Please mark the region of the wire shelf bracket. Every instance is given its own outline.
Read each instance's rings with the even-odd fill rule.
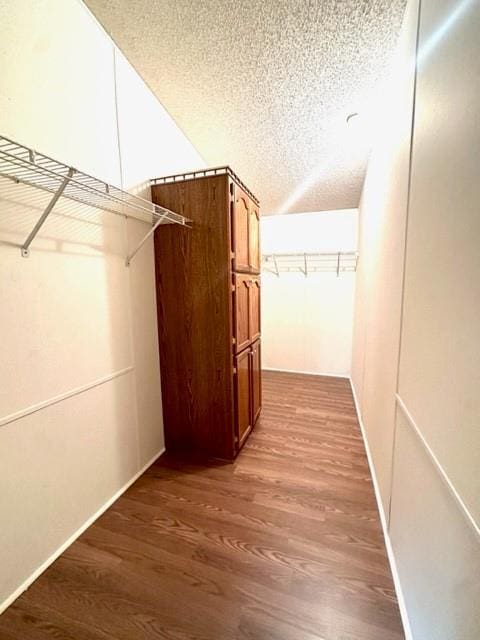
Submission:
[[[126,259],[126,265],[130,266],[132,260],[158,227],[162,224],[176,224],[188,227],[191,226],[191,221],[181,215],[134,194],[130,193],[71,167],[0,135],[0,176],[13,180],[17,184],[21,183],[54,194],[29,235],[21,247],[21,256],[28,257],[30,253],[30,246],[61,197],[104,211],[149,223],[152,227]]]
[[[148,239],[153,235],[155,231],[163,222],[165,216],[162,216],[154,223],[152,227],[143,238],[137,245],[135,249],[128,255],[125,262],[127,267],[129,267],[133,259]]]
[[[322,272],[329,272],[336,273],[337,277],[342,273],[351,272],[355,272],[357,268],[358,258],[358,252],[303,252],[299,253],[280,253],[264,254],[262,257],[262,269],[279,277],[281,273],[301,273],[306,277],[311,274]]]
[[[72,167],[60,185],[39,219],[21,248],[21,255],[26,258],[29,257],[30,251],[29,247],[46,220],[53,209],[56,203],[63,193],[68,183],[74,174],[74,170]],[[33,162],[35,160],[35,154],[32,153]]]

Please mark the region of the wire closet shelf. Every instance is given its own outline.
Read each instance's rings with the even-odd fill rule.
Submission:
[[[306,278],[310,273],[329,272],[336,273],[337,277],[342,273],[351,272],[355,272],[357,268],[358,258],[358,252],[301,252],[297,253],[275,253],[262,255],[262,269],[279,277],[281,273],[302,273]]]
[[[127,192],[24,146],[0,135],[0,176],[53,194],[52,198],[21,248],[22,256],[28,257],[30,245],[51,212],[59,198],[63,197],[88,206],[128,218],[132,218],[149,223],[152,227],[126,260],[127,266],[146,241],[160,224],[176,224],[190,226],[190,220],[172,211],[131,193]]]

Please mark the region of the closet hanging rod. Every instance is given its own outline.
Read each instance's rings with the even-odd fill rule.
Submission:
[[[53,196],[21,248],[22,256],[28,257],[30,245],[46,220],[60,197],[121,216],[135,219],[152,224],[152,228],[126,259],[127,266],[148,238],[160,224],[176,224],[189,226],[190,220],[172,211],[73,168],[0,135],[0,176],[53,194]]]
[[[281,273],[302,273],[306,278],[310,273],[329,272],[333,272],[337,274],[337,278],[341,273],[350,272],[355,272],[357,267],[358,257],[358,252],[312,252],[278,253],[264,254],[262,257],[262,269],[279,277]]]

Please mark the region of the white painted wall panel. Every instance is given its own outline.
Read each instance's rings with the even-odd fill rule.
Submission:
[[[285,273],[278,278],[271,274],[263,274],[262,279],[262,340],[263,344],[262,363],[265,368],[290,370],[318,374],[339,375],[348,376],[350,372],[352,337],[352,327],[355,274],[342,274],[338,279],[336,274],[312,274],[306,278],[301,274]]]
[[[151,227],[65,201],[58,204],[32,245],[29,260],[20,257],[20,247],[49,200],[49,195],[0,179],[0,334],[3,342],[0,363],[0,419],[40,406],[39,410],[0,426],[0,566],[0,609],[51,556],[163,448],[163,440],[152,241],[146,245],[128,270],[124,263],[127,253]],[[153,176],[199,166],[200,157],[121,55],[82,3],[75,0],[7,0],[0,5],[0,133],[117,185],[142,185]],[[128,373],[45,407],[51,399],[89,385],[128,367],[134,368]],[[120,117],[117,125],[116,97]]]
[[[417,81],[417,102],[412,164],[412,178],[399,387],[400,393],[422,432],[475,517],[480,524],[480,393],[480,285],[480,216],[479,212],[480,190],[479,172],[480,162],[480,62],[478,40],[480,29],[480,5],[475,2],[458,3],[452,0],[429,0],[422,4],[420,31],[420,62]],[[431,49],[432,35],[453,16],[457,16]]]
[[[118,184],[120,180],[117,133],[114,103],[113,44],[80,1],[74,0],[4,0],[0,5],[0,125],[2,134],[104,180]]]
[[[402,412],[398,408],[396,441],[392,495],[392,514],[390,526],[390,535],[407,606],[414,640],[476,640],[480,635],[480,547],[478,538],[460,510],[456,501],[444,483]]]
[[[115,50],[115,73],[123,186],[150,200],[150,178],[206,166],[204,161],[122,54]],[[139,422],[143,427],[139,433],[140,458],[144,464],[164,445],[161,397],[158,391],[160,387],[160,369],[158,355],[157,312],[156,307],[153,241],[152,237],[136,256],[129,269],[131,306],[131,320]],[[148,225],[130,219],[127,223],[128,253],[134,249],[149,229]]]
[[[8,214],[1,217],[2,238],[9,237],[16,244],[2,245],[0,251],[0,297],[2,304],[0,331],[3,337],[2,356],[0,363],[0,418],[63,393],[132,364],[132,354],[128,313],[128,274],[124,262],[125,249],[124,220],[117,216],[97,214],[86,219],[75,206],[71,209],[65,204],[54,213],[32,245],[30,258],[21,258],[19,246],[42,211],[27,211],[19,202],[20,193],[24,201],[31,197],[33,190],[1,181],[4,189],[0,191],[0,209]],[[24,222],[21,230],[16,218],[17,214]],[[93,247],[89,241],[94,237]]]
[[[343,273],[337,278],[335,273],[312,273],[306,278],[302,273],[282,273],[279,277],[263,271],[262,281],[262,364],[265,368],[291,370],[316,374],[349,375],[351,360],[355,273]],[[357,210],[342,210],[338,211],[265,217],[261,222],[262,253],[282,252],[357,251]]]
[[[418,2],[409,2],[390,79],[385,89],[386,100],[381,109],[381,124],[377,143],[371,156],[363,191],[360,209],[360,258],[357,285],[355,332],[352,367],[354,388],[360,404],[384,508],[387,513],[389,504],[395,415],[395,396],[399,353],[401,312],[408,192],[410,142],[412,123],[415,49],[416,45]]]
[[[477,248],[480,231],[478,211],[479,192],[478,179],[480,129],[477,115],[480,97],[478,47],[480,9],[474,1],[421,0],[413,142],[410,161],[411,179],[407,226],[405,234],[405,180],[410,141],[408,129],[408,83],[403,87],[399,103],[405,106],[406,119],[395,123],[395,139],[373,182],[369,183],[377,165],[375,153],[369,167],[361,208],[362,225],[360,249],[362,256],[358,278],[353,357],[354,387],[360,384],[361,412],[382,498],[380,508],[390,514],[389,535],[411,632],[413,640],[474,640],[480,636],[480,542],[474,519],[478,520],[480,500],[478,415],[480,305],[479,288],[480,264]],[[396,388],[414,422],[414,428],[401,409],[396,412],[395,432],[391,429]],[[398,274],[402,274],[400,246],[406,238],[401,326]],[[417,2],[410,1],[406,12],[414,36]],[[394,375],[398,353],[400,360],[399,376]]]
[[[366,316],[368,301],[368,293],[367,262],[369,258],[368,243],[364,234],[365,226],[361,224],[365,214],[364,198],[363,192],[359,203],[358,218],[358,248],[359,258],[357,267],[354,298],[352,339],[351,372],[352,387],[354,388],[358,407],[360,411],[363,411],[363,389],[364,371],[366,326]]]
[[[2,600],[10,594],[122,486],[139,470],[138,436],[134,403],[133,374],[128,374],[0,428],[0,465],[2,476],[0,495],[0,551],[1,555],[0,596]]]
[[[130,317],[133,346],[133,362],[135,366],[135,379],[138,422],[142,427],[139,431],[139,452],[142,465],[152,458],[156,452],[164,448],[163,420],[160,376],[159,351],[158,343],[155,271],[154,267],[153,240],[145,245],[132,262],[128,270],[130,299]],[[127,223],[130,251],[143,238],[146,231],[144,223],[129,219]]]
[[[178,127],[164,108],[146,86],[144,82],[119,50],[115,51],[116,82],[123,181],[125,188],[140,187],[145,180],[158,176],[169,175],[188,170],[200,169],[206,166],[204,160]]]

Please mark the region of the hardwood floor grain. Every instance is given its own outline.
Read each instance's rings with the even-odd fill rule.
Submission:
[[[0,618],[0,640],[278,640],[400,640],[404,638],[363,444],[348,380],[264,371],[263,386],[264,410],[251,436],[233,465],[163,456],[43,574]]]

